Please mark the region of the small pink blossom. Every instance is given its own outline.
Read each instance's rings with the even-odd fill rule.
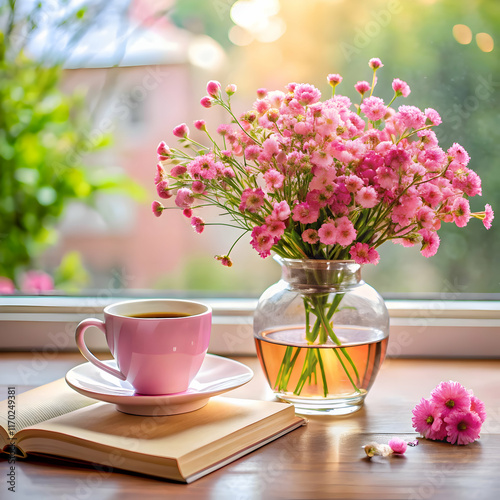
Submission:
[[[298,84],[294,89],[294,95],[300,104],[305,105],[309,105],[318,102],[321,97],[321,92],[317,88],[312,85],[308,84]]]
[[[469,392],[462,385],[457,382],[451,381],[446,382],[441,382],[431,393],[431,400],[437,407],[441,414],[442,418],[444,418],[452,412],[459,411],[467,411],[470,409],[471,399]]]
[[[183,175],[187,172],[187,168],[183,165],[175,165],[171,168],[170,175],[175,178],[178,177],[179,177]]]
[[[425,257],[430,257],[436,254],[440,243],[440,239],[436,232],[425,228],[422,228],[419,232],[422,238],[421,254]]]
[[[200,100],[200,104],[205,108],[211,108],[213,104],[213,100],[208,96],[205,96]]]
[[[177,193],[175,200],[175,204],[180,208],[190,208],[194,204],[195,200],[193,194],[191,190],[187,188],[180,188]]]
[[[239,209],[241,212],[248,211],[252,213],[258,212],[264,203],[264,197],[265,195],[261,188],[254,189],[248,188],[242,192],[240,206],[239,204]]]
[[[161,141],[158,146],[157,149],[158,160],[163,161],[169,159],[171,154],[170,148],[168,147],[164,141]]]
[[[268,92],[267,93],[267,89],[263,88],[258,88],[256,92],[258,98],[261,99],[265,98]]]
[[[302,203],[298,204],[294,207],[293,212],[292,219],[303,224],[310,224],[316,222],[319,216],[319,211],[311,207],[306,201]]]
[[[263,258],[264,258],[270,255],[270,251],[275,242],[275,238],[268,230],[266,226],[255,226],[252,231],[252,238],[250,242],[252,246],[259,254]]]
[[[418,129],[424,126],[426,118],[423,112],[418,108],[414,106],[400,106],[397,113],[394,116],[403,123],[404,126],[409,129],[409,128]]]
[[[22,277],[21,282],[21,288],[22,292],[30,294],[37,294],[41,292],[51,291],[54,290],[54,285],[53,278],[48,274],[42,271],[30,270],[25,273]]]
[[[151,208],[153,213],[156,217],[160,217],[161,216],[163,211],[165,208],[161,203],[155,200],[155,201],[152,202]]]
[[[426,108],[424,112],[426,117],[428,121],[430,121],[432,125],[437,126],[442,123],[442,120],[438,112],[432,108]]]
[[[459,411],[455,411],[444,418],[444,420],[446,425],[447,441],[453,444],[464,445],[471,443],[480,437],[480,431],[482,422],[478,415],[474,412]]]
[[[470,157],[467,152],[462,146],[455,142],[448,150],[448,155],[452,157],[456,162],[462,166],[467,166],[470,160]]]
[[[402,96],[406,98],[411,92],[409,85],[405,82],[397,78],[393,80],[392,87],[394,91],[397,96]]]
[[[217,81],[212,80],[207,83],[207,93],[212,97],[218,97],[220,93],[221,88],[221,84]]]
[[[370,85],[367,81],[358,81],[355,85],[354,87],[357,92],[362,96],[369,91],[370,91],[371,86]]]
[[[337,241],[336,237],[337,235],[337,228],[333,222],[326,222],[320,227],[317,233],[319,238],[320,242],[325,245],[334,245]]]
[[[191,219],[192,217],[193,212],[191,208],[185,208],[183,211],[184,218],[185,217]]]
[[[392,450],[395,454],[403,454],[406,452],[407,448],[407,443],[403,439],[396,437],[391,439],[388,443],[388,444]]]
[[[9,295],[14,293],[15,291],[15,286],[12,280],[6,277],[0,277],[0,295]]]
[[[272,215],[270,215],[265,218],[267,229],[272,236],[276,238],[280,238],[284,233],[286,227],[285,223],[279,220],[272,217]]]
[[[386,113],[386,105],[382,99],[374,96],[372,96],[363,100],[363,102],[361,105],[361,110],[367,117],[371,121],[377,121],[383,119]]]
[[[327,80],[330,85],[334,88],[339,84],[341,83],[343,79],[341,75],[337,74],[331,74],[327,75]]]
[[[171,197],[172,197],[172,193],[169,188],[169,184],[167,180],[162,180],[164,181],[161,181],[156,185],[157,193],[160,198],[167,199]]]
[[[346,216],[340,218],[335,221],[335,225],[337,229],[336,236],[336,242],[341,246],[345,247],[351,244],[357,236],[357,232],[352,223]]]
[[[273,205],[273,209],[272,214],[274,219],[275,218],[282,221],[285,221],[290,217],[291,211],[288,203],[284,200],[280,202],[274,202]]]
[[[233,264],[232,261],[228,255],[217,255],[216,254],[215,259],[221,262],[222,264],[223,265],[227,267],[232,267]]]
[[[215,162],[212,154],[206,154],[208,155],[197,156],[187,165],[187,169],[192,178],[199,179],[213,179],[217,176],[218,170],[216,162]]]
[[[491,228],[493,219],[494,219],[494,213],[491,206],[492,205],[486,204],[485,209],[485,215],[483,220],[483,224],[484,226],[487,230]]]
[[[485,406],[483,402],[478,398],[472,394],[471,395],[471,401],[470,410],[478,415],[483,424],[485,420],[487,415],[486,414]]]
[[[269,169],[264,175],[264,179],[266,183],[267,189],[272,192],[282,187],[284,182],[285,178],[281,173],[274,169]]]
[[[161,163],[158,163],[157,165],[157,169],[154,180],[154,183],[157,184],[162,181],[167,179],[167,175],[166,172]]]
[[[194,216],[196,217],[192,217],[191,221],[191,225],[195,231],[199,234],[201,234],[202,233],[204,229],[205,223],[202,218],[198,217]]]
[[[202,131],[206,131],[206,124],[205,120],[196,120],[194,123],[194,125],[196,129]]]
[[[304,242],[314,245],[320,240],[318,233],[318,231],[314,229],[306,229],[301,235]]]
[[[184,138],[188,136],[189,134],[189,130],[188,126],[184,123],[182,123],[174,128],[173,131],[173,135],[179,138]]]
[[[191,190],[196,194],[202,194],[206,191],[206,187],[204,183],[198,180],[197,180],[193,182],[191,186]]]
[[[363,186],[355,195],[355,202],[364,208],[373,208],[379,202],[375,189],[371,186]]]
[[[378,264],[380,258],[378,252],[372,247],[371,247],[366,243],[362,243],[358,242],[351,248],[349,252],[352,258],[356,263],[361,264],[368,264],[370,263],[375,265]]]
[[[225,89],[225,93],[226,92],[228,96],[230,96],[236,93],[237,89],[237,85],[235,84],[228,84]]]
[[[435,440],[443,440],[446,436],[446,429],[443,423],[440,412],[436,404],[429,400],[422,398],[412,411],[413,415],[412,420],[412,427],[425,438]]]
[[[373,58],[369,60],[369,67],[373,69],[374,70],[378,69],[384,66],[379,58]]]
[[[453,202],[452,210],[454,221],[457,227],[462,227],[466,226],[471,216],[470,206],[468,201],[464,198],[458,198]]]

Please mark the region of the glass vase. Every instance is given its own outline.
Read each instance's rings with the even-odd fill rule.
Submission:
[[[309,414],[348,414],[360,409],[385,357],[389,331],[389,315],[385,303],[377,291],[361,279],[361,266],[352,261],[298,260],[275,257],[282,267],[282,279],[267,289],[260,298],[254,316],[254,335],[258,357],[271,389],[279,399],[294,404],[298,413]]]

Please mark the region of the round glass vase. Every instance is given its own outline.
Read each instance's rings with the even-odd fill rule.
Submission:
[[[282,267],[282,279],[267,289],[260,298],[254,316],[254,335],[258,357],[271,389],[279,399],[294,404],[298,413],[307,414],[349,414],[360,409],[385,357],[389,332],[389,315],[384,301],[377,291],[361,279],[361,266],[353,261],[333,261],[308,259],[298,260],[275,257]]]

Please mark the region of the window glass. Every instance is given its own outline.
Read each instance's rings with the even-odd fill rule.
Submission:
[[[71,1],[47,2],[20,2],[13,24],[7,5],[0,16],[5,40],[10,42],[4,63],[2,99],[4,130],[0,130],[0,184],[2,217],[11,223],[0,222],[0,273],[15,281],[15,288],[30,292],[25,283],[28,270],[41,270],[53,277],[55,289],[68,293],[88,293],[101,288],[129,291],[146,290],[150,293],[211,294],[222,296],[257,296],[280,275],[279,266],[269,258],[262,260],[249,245],[250,236],[243,237],[231,254],[233,267],[223,267],[213,256],[226,253],[240,233],[226,227],[206,226],[202,235],[196,234],[181,211],[169,210],[157,219],[151,212],[151,202],[157,197],[154,182],[157,144],[162,140],[176,147],[172,129],[183,121],[191,127],[193,138],[206,144],[207,138],[191,126],[195,119],[205,119],[211,132],[230,119],[220,108],[204,109],[199,103],[209,79],[239,87],[231,102],[236,113],[251,109],[258,88],[282,90],[288,82],[311,83],[320,89],[325,99],[332,94],[325,75],[337,72],[344,77],[336,92],[359,101],[354,85],[358,80],[372,80],[368,60],[376,56],[383,61],[374,94],[389,102],[392,97],[391,81],[397,77],[408,83],[412,91],[407,99],[400,98],[394,105],[408,104],[437,110],[444,122],[435,129],[441,146],[445,151],[456,141],[472,156],[470,166],[482,179],[482,197],[471,198],[472,211],[481,211],[488,202],[494,210],[500,208],[500,171],[496,165],[500,147],[498,130],[500,70],[497,53],[500,42],[500,12],[496,0],[471,3],[464,0],[348,0],[136,0],[128,2]],[[470,220],[466,228],[444,223],[440,231],[441,244],[436,256],[427,259],[416,249],[388,243],[379,248],[380,264],[364,267],[364,279],[387,296],[398,293],[442,294],[452,299],[461,294],[494,294],[500,292],[500,268],[495,261],[500,235],[495,225],[487,232],[480,220]],[[60,110],[61,116],[50,115],[29,131],[36,117],[62,99],[54,90],[20,106],[24,96],[33,91],[36,77],[57,79],[57,87],[71,97]],[[32,72],[12,74],[14,52],[23,45],[25,56],[33,61]],[[59,173],[68,183],[40,180],[53,162],[63,163]],[[26,226],[33,236],[41,224],[47,230],[33,238],[8,238],[17,225]],[[47,67],[60,62],[64,68],[60,74],[46,75]],[[56,158],[52,148],[65,148],[64,139],[70,147]],[[32,208],[55,207],[47,216]],[[46,155],[29,157],[30,147]],[[72,195],[58,199],[64,191]]]

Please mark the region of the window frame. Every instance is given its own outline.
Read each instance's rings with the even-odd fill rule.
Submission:
[[[386,301],[390,315],[391,328],[388,355],[394,357],[490,358],[500,358],[500,300],[413,300],[391,299]],[[59,351],[77,351],[74,334],[77,323],[88,317],[103,318],[103,309],[106,305],[122,300],[130,300],[135,297],[69,297],[39,296],[33,297],[5,296],[0,299],[0,351],[31,351],[51,353]],[[213,310],[213,327],[209,352],[222,355],[256,355],[252,329],[252,316],[258,299],[212,298],[192,298],[209,304]],[[104,336],[96,329],[87,333],[87,341],[91,349],[100,352],[108,351]]]

